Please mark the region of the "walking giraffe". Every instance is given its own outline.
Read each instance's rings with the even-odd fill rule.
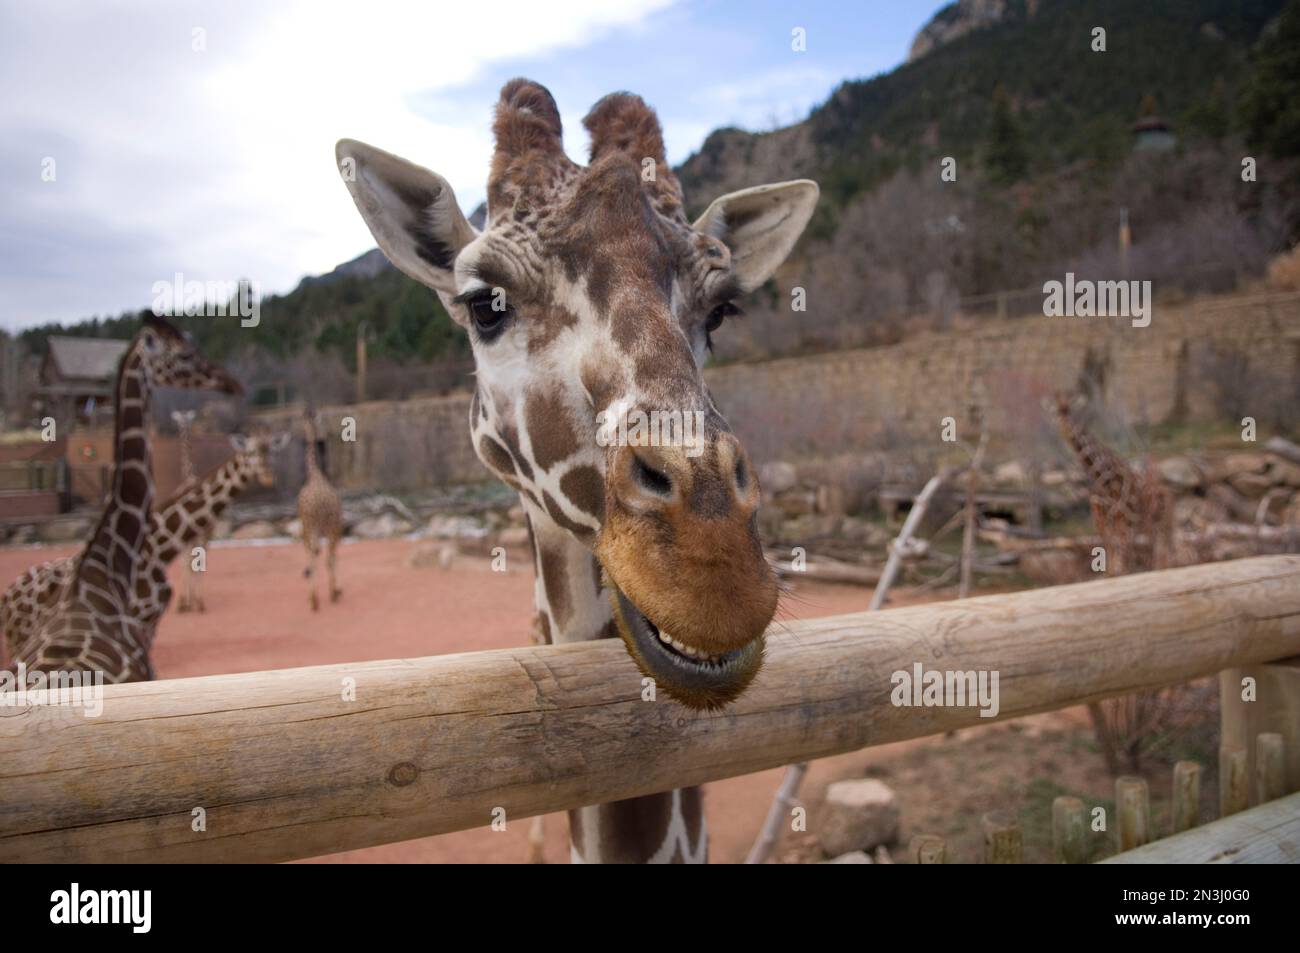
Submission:
[[[170,602],[172,591],[167,575],[168,566],[182,552],[188,554],[200,539],[206,541],[231,500],[254,482],[267,486],[275,484],[271,456],[288,442],[288,433],[275,436],[230,437],[237,454],[199,481],[183,483],[168,501],[152,512],[148,537],[140,553],[132,611],[152,634]],[[75,573],[77,556],[69,556],[34,566],[15,579],[0,598],[0,625],[8,656],[16,659],[30,638],[54,610],[63,588]]]
[[[57,604],[11,661],[9,670],[102,672],[104,681],[111,683],[148,680],[154,677],[150,654],[154,630],[137,616],[134,605],[142,550],[149,534],[154,492],[150,450],[151,391],[157,387],[213,389],[230,394],[242,394],[242,387],[225,370],[207,361],[178,329],[162,319],[149,315],[119,364],[114,397],[114,470],[108,502],[88,543],[76,560],[75,569],[59,593]]]
[[[819,191],[813,181],[797,181],[746,189],[716,199],[692,225],[679,184],[667,163],[659,120],[638,96],[618,92],[598,101],[583,122],[591,137],[589,164],[582,168],[564,154],[559,110],[548,90],[520,78],[503,87],[494,120],[495,148],[487,184],[488,214],[482,233],[470,226],[445,178],[353,139],[339,142],[335,152],[344,182],[381,249],[397,267],[435,290],[454,320],[468,330],[477,371],[469,422],[474,446],[484,464],[520,494],[534,542],[536,608],[548,642],[618,637],[650,683],[690,709],[716,709],[738,698],[758,672],[779,591],[757,536],[758,481],[743,448],[712,401],[701,374],[714,332],[736,308],[732,300],[763,285],[787,256],[813,213]],[[570,811],[572,859],[590,862],[704,862],[707,838],[698,787]],[[655,412],[680,426],[699,420],[698,440],[661,440],[655,447],[607,439],[632,412]],[[628,678],[628,697],[643,698],[643,679]]]
[[[197,413],[193,410],[186,411],[173,411],[171,415],[177,427],[179,439],[179,451],[182,483],[186,484],[196,480],[196,476],[193,457],[192,426]],[[183,563],[183,583],[181,596],[177,606],[177,611],[183,613],[192,609],[200,613],[204,612],[205,608],[200,590],[200,573],[196,572],[191,558]],[[208,542],[207,538],[195,539],[193,546],[206,547]]]
[[[314,571],[322,540],[325,540],[329,595],[331,603],[337,601],[342,595],[336,580],[336,553],[343,527],[341,504],[337,492],[321,469],[318,456],[318,437],[313,414],[310,410],[303,415],[306,445],[306,479],[298,497],[298,512],[303,542],[310,558],[304,573],[310,585],[310,604],[313,611],[317,611],[319,607]]]

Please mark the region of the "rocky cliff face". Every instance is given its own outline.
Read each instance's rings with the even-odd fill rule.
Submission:
[[[923,28],[914,39],[907,62],[915,61],[936,49],[966,34],[1001,21],[1008,13],[1006,0],[960,0],[940,10]],[[1032,11],[1032,1],[1029,6]]]

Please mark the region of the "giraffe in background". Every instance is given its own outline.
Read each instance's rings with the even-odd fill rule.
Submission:
[[[171,600],[172,591],[167,574],[168,565],[182,552],[188,552],[198,539],[206,539],[232,499],[252,483],[273,486],[272,455],[286,445],[291,436],[286,433],[273,436],[230,436],[237,454],[199,481],[182,484],[170,499],[152,512],[149,537],[141,551],[133,603],[134,614],[150,630],[154,629]],[[34,566],[15,579],[0,598],[0,626],[9,658],[16,658],[31,637],[53,612],[63,588],[76,572],[76,555]]]
[[[1173,499],[1155,467],[1149,464],[1139,471],[1099,440],[1078,418],[1079,401],[1059,392],[1053,407],[1059,430],[1082,468],[1088,482],[1091,516],[1105,551],[1108,575],[1116,575],[1170,567],[1173,560]]]
[[[316,562],[323,539],[326,549],[326,561],[330,602],[336,602],[342,595],[336,581],[336,552],[343,529],[342,510],[338,494],[320,467],[318,452],[318,436],[313,413],[310,409],[304,413],[304,434],[306,442],[306,479],[298,497],[298,510],[303,542],[310,558],[304,573],[310,585],[310,604],[313,611],[320,609],[314,575]]]
[[[518,492],[533,533],[538,621],[548,643],[619,637],[638,668],[627,673],[628,698],[639,698],[648,678],[666,705],[665,722],[728,705],[745,691],[759,671],[779,591],[757,535],[758,480],[743,447],[711,399],[701,372],[713,336],[737,308],[733,300],[764,285],[789,254],[815,210],[819,187],[807,180],[752,187],[717,198],[691,223],[679,182],[668,164],[658,117],[638,96],[617,92],[598,101],[583,121],[592,141],[585,168],[565,155],[560,114],[551,93],[535,82],[515,78],[502,89],[495,112],[486,220],[481,233],[467,221],[446,178],[406,160],[349,138],[336,144],[336,160],[355,205],[390,262],[437,293],[450,316],[468,332],[476,366],[469,424],[476,453],[489,469]],[[703,862],[708,856],[701,788],[691,787],[570,811],[571,859],[589,862]],[[699,420],[698,441],[662,440],[663,446],[604,439],[602,423],[618,430],[633,411]]]
[[[1082,401],[1059,392],[1051,406],[1061,435],[1083,469],[1089,487],[1091,517],[1105,554],[1107,574],[1113,576],[1170,567],[1174,559],[1173,496],[1162,482],[1157,468],[1149,463],[1140,472],[1102,442],[1076,417]],[[1130,769],[1136,771],[1144,743],[1168,721],[1176,702],[1176,689],[1141,692],[1088,704],[1095,735],[1113,775],[1121,774],[1121,756],[1127,759]]]
[[[56,606],[7,667],[10,671],[93,672],[109,683],[149,680],[154,676],[150,655],[153,631],[137,617],[134,602],[142,551],[147,542],[153,507],[154,485],[151,469],[149,414],[154,387],[210,389],[234,395],[243,393],[240,384],[223,369],[207,361],[178,329],[162,318],[146,316],[142,327],[120,362],[116,381],[114,407],[115,438],[114,469],[109,499],[91,538],[76,561],[72,576],[61,588]]]
[[[196,479],[193,456],[192,429],[196,414],[194,410],[173,411],[171,415],[177,427],[179,438],[179,450],[181,470],[181,480],[183,485],[193,483]],[[181,597],[177,605],[177,611],[183,613],[193,610],[203,614],[205,608],[200,590],[200,573],[195,571],[192,559],[187,559],[183,565],[183,580]],[[192,545],[206,549],[209,540],[205,537],[196,539]]]

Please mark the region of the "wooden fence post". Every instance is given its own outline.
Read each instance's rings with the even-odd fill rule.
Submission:
[[[1085,862],[1088,851],[1087,837],[1088,827],[1085,818],[1085,810],[1083,802],[1077,797],[1062,796],[1054,799],[1052,812],[1053,854],[1055,863],[1081,864]]]
[[[1220,674],[1221,743],[1224,747],[1243,750],[1246,754],[1245,779],[1258,777],[1256,739],[1262,733],[1277,733],[1283,736],[1282,794],[1300,792],[1300,656],[1276,662],[1226,670]],[[1244,701],[1242,681],[1247,678],[1253,679],[1253,701]]]
[[[911,840],[909,846],[909,854],[913,863],[922,864],[942,864],[947,862],[946,851],[946,844],[943,838],[933,835],[916,835]]]
[[[1244,748],[1228,747],[1226,745],[1220,748],[1219,774],[1220,796],[1220,818],[1245,810],[1249,805],[1249,792],[1248,751]]]
[[[1115,781],[1115,800],[1117,817],[1115,823],[1117,851],[1123,852],[1144,845],[1150,841],[1149,789],[1145,779],[1135,776],[1122,776]]]
[[[1173,791],[1172,825],[1174,833],[1179,833],[1199,825],[1200,815],[1200,790],[1202,770],[1200,763],[1190,761],[1180,761],[1175,764],[1173,771]]]
[[[1285,744],[1283,735],[1275,731],[1258,734],[1256,745],[1256,796],[1258,805],[1283,797],[1287,793],[1285,789]]]
[[[1021,864],[1023,843],[1021,827],[1018,820],[1009,811],[996,811],[985,814],[982,819],[985,845],[985,864]]]

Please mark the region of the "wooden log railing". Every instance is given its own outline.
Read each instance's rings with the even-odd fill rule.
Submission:
[[[1300,655],[1300,556],[1272,556],[1024,592],[791,623],[772,630],[765,669],[740,701],[721,713],[692,713],[665,699],[645,700],[642,679],[619,642],[610,641],[108,686],[98,719],[63,706],[0,707],[0,861],[280,861],[487,825],[504,809],[506,821],[703,782],[992,721],[975,706],[908,707],[891,704],[895,671],[998,672],[998,718],[1010,718]]]

